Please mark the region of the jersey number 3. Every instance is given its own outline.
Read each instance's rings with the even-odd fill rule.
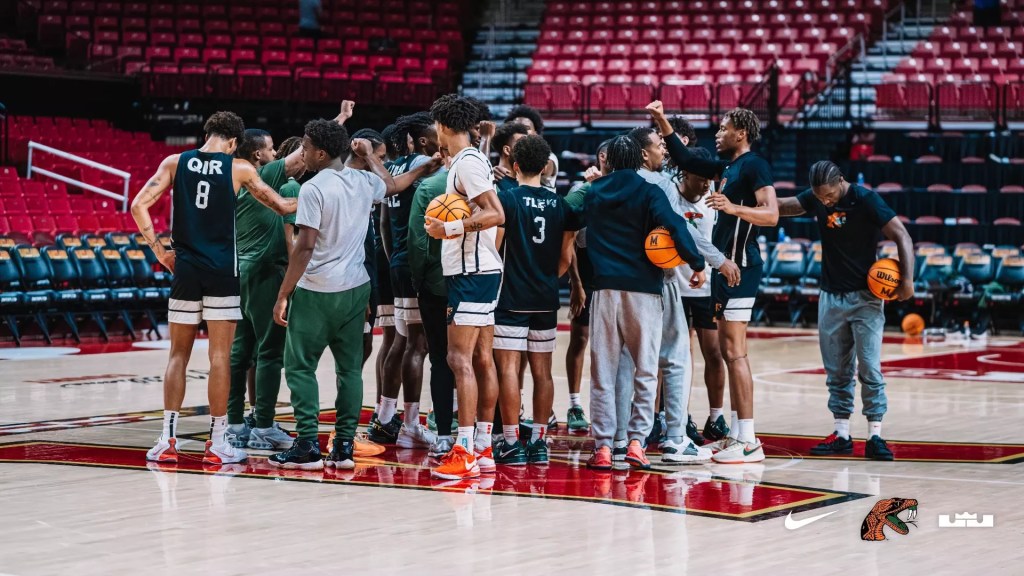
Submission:
[[[195,203],[196,207],[200,209],[204,209],[208,207],[208,203],[210,188],[210,184],[204,181],[200,181],[197,186],[197,191]]]
[[[545,235],[546,221],[544,217],[539,216],[534,218],[534,222],[539,224],[539,235],[532,237],[532,241],[538,244],[542,244],[545,239]]]

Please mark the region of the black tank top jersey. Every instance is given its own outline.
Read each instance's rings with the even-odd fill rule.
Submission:
[[[388,206],[392,240],[390,265],[392,268],[409,265],[408,260],[408,227],[412,200],[419,181],[402,192],[384,199]],[[397,177],[409,171],[413,161],[420,155],[413,154],[397,158],[388,168],[391,175]]]
[[[756,191],[767,186],[773,186],[771,168],[764,158],[753,152],[747,152],[734,160],[721,174],[720,191],[734,204],[749,207],[757,206]],[[756,266],[763,264],[757,239],[759,235],[759,227],[737,217],[720,211],[712,235],[713,245],[740,267]]]
[[[232,175],[232,156],[224,153],[209,153],[193,150],[180,154],[174,181],[172,200],[171,234],[176,258],[213,272],[237,276],[237,265],[235,223],[236,196]]]

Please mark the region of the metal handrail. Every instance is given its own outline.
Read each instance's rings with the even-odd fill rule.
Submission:
[[[96,193],[122,202],[122,212],[127,210],[131,174],[55,148],[50,147],[34,141],[29,141],[28,146],[27,178],[31,178],[34,172]],[[49,153],[119,177],[124,179],[123,194],[115,193],[66,176],[61,175],[49,170],[33,166],[33,150]]]

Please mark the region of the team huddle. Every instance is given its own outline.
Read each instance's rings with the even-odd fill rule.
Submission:
[[[494,472],[496,466],[547,465],[549,432],[557,426],[553,373],[562,277],[569,275],[571,329],[565,361],[570,405],[566,425],[572,433],[589,430],[595,441],[589,469],[651,468],[647,447],[657,443],[662,464],[755,463],[766,457],[754,429],[754,381],[747,355],[746,330],[765,270],[758,238],[782,216],[814,214],[822,234],[823,268],[820,339],[836,429],[810,452],[817,455],[850,454],[856,366],[868,425],[867,458],[894,459],[881,434],[886,388],[880,371],[882,303],[865,289],[879,233],[898,243],[901,266],[900,299],[913,295],[912,243],[903,226],[876,193],[845,181],[836,165],[824,160],[811,167],[810,189],[793,198],[776,198],[770,165],[750,148],[760,137],[760,120],[748,109],[724,113],[712,152],[697,146],[696,132],[684,118],[667,116],[659,101],[647,106],[653,122],[601,143],[595,165],[563,196],[554,187],[559,161],[542,135],[543,120],[536,110],[518,106],[496,127],[486,104],[470,97],[445,95],[424,111],[400,118],[383,130],[346,131],[354,104],[346,101],[336,119],[309,121],[302,137],[289,138],[276,150],[267,131],[246,128],[237,114],[219,111],[206,122],[203,148],[167,158],[131,205],[142,236],[174,276],[168,314],[171,348],[165,379],[163,432],[146,459],[172,463],[178,460],[176,428],[185,390],[185,371],[201,321],[209,333],[211,430],[203,460],[210,465],[244,462],[245,449],[272,450],[271,465],[293,469],[354,468],[356,459],[384,445],[430,452],[433,477],[452,482]],[[324,457],[319,438],[320,406],[317,366],[328,347],[336,364],[336,421]],[[362,367],[372,356],[374,327],[384,332],[376,360],[377,389],[367,437],[356,434],[363,401]],[[710,411],[701,431],[688,412],[693,378],[692,334],[702,354]],[[148,209],[168,190],[173,189],[172,250],[165,249],[154,232]],[[274,422],[283,369],[297,426],[295,438]],[[657,267],[645,253],[645,240],[655,231],[674,247],[672,268]],[[580,400],[585,353],[590,344],[590,423]],[[427,356],[432,409],[424,426],[419,406]],[[527,368],[533,383],[533,399],[524,400],[522,389]],[[727,377],[731,414],[724,409]]]

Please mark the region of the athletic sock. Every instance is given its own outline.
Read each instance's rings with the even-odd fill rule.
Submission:
[[[614,440],[613,443],[613,448],[626,448],[628,445],[628,440]]]
[[[739,431],[737,437],[736,437],[739,441],[747,443],[755,443],[754,423],[754,419],[740,419],[738,421]]]
[[[465,427],[459,426],[458,429],[456,443],[463,446],[468,452],[473,453],[473,441],[474,427],[472,426]]]
[[[710,418],[711,422],[716,422],[719,416],[723,416],[723,410],[722,406],[717,408],[710,408]]]
[[[868,435],[869,439],[874,436],[877,436],[881,438],[881,434],[882,422],[880,421],[874,422],[869,420]]]
[[[457,413],[459,408],[458,402],[457,393],[453,395],[453,402],[452,406],[453,408],[453,413]]]
[[[491,436],[493,423],[489,422],[477,422],[476,427],[476,441],[473,448],[481,452],[491,445]]]
[[[532,426],[532,430],[530,442],[535,442],[539,440],[542,440],[546,437],[547,427],[546,423],[542,424],[534,422]]]
[[[166,440],[176,437],[176,433],[179,416],[179,411],[164,410],[163,415],[163,426],[161,440]]]
[[[380,414],[381,406],[380,400],[378,400],[375,404],[374,410],[374,414]]]
[[[225,416],[216,417],[216,416],[211,417],[211,428],[210,437],[214,446],[222,446],[225,442],[225,435],[227,427],[227,417]]]
[[[579,393],[570,393],[569,395],[571,407],[582,407],[580,402],[580,398],[581,394]]]
[[[846,439],[850,439],[850,421],[848,418],[844,419],[835,418],[835,431],[840,438]]]
[[[730,435],[734,438],[738,438],[739,430],[739,424],[738,413],[735,411],[731,411],[731,418]]]
[[[396,413],[397,407],[397,398],[388,398],[382,396],[380,410],[378,413],[378,419],[381,424],[385,425],[389,423]]]
[[[410,429],[415,428],[418,423],[419,425],[419,412],[420,402],[406,402],[404,405],[404,425]]]
[[[502,435],[505,441],[509,445],[514,444],[518,439],[518,425],[502,425]]]

